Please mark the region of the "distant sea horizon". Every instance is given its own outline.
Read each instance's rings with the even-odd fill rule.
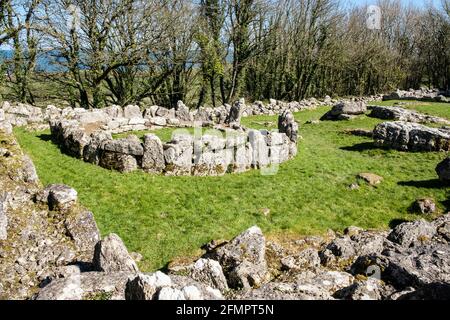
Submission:
[[[40,72],[61,72],[66,69],[55,61],[55,57],[50,54],[52,53],[42,53],[38,55],[36,63],[36,67],[35,71]],[[14,50],[4,49],[0,49],[0,62],[8,61],[12,59],[14,54]]]

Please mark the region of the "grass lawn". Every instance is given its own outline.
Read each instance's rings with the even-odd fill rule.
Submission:
[[[323,233],[329,228],[339,231],[351,224],[366,228],[386,228],[399,219],[413,219],[418,217],[408,213],[408,208],[416,198],[428,196],[437,199],[441,212],[450,207],[448,202],[449,190],[443,187],[436,179],[435,167],[446,155],[442,153],[406,153],[375,148],[370,139],[342,134],[342,130],[349,128],[361,128],[372,129],[380,120],[363,117],[347,122],[322,122],[318,124],[304,124],[309,120],[319,119],[329,108],[321,108],[314,111],[305,111],[295,115],[301,126],[302,140],[299,144],[299,153],[296,158],[282,165],[277,176],[262,176],[258,170],[238,175],[227,175],[223,177],[172,177],[154,176],[139,172],[125,174],[109,171],[62,154],[57,146],[48,141],[48,133],[29,133],[22,129],[16,129],[16,135],[22,147],[33,159],[43,183],[65,183],[78,190],[81,203],[93,211],[102,234],[117,233],[122,237],[130,251],[140,252],[145,257],[140,266],[143,271],[152,271],[162,267],[173,258],[195,254],[201,245],[213,239],[229,239],[252,225],[259,225],[270,237],[281,237]],[[362,172],[371,172],[384,176],[385,180],[377,189],[361,183],[361,189],[351,191],[348,186],[356,181],[356,175]],[[450,104],[414,105],[415,109],[450,118]],[[276,124],[276,117],[259,116],[242,119],[245,126],[256,128],[261,128]],[[155,132],[167,141],[171,131],[159,130]],[[271,209],[269,216],[263,214],[265,208]]]

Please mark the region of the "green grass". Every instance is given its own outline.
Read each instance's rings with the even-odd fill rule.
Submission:
[[[154,176],[139,172],[125,174],[109,171],[62,154],[57,146],[48,141],[48,135],[17,129],[16,134],[21,145],[34,161],[43,184],[64,183],[77,189],[81,203],[92,210],[102,234],[116,233],[123,238],[129,250],[139,252],[145,257],[140,267],[145,271],[152,271],[162,267],[173,258],[193,254],[203,244],[213,239],[229,239],[252,225],[259,225],[269,236],[302,235],[322,233],[329,228],[340,231],[351,224],[366,228],[387,228],[390,223],[398,219],[413,219],[417,217],[408,213],[408,208],[416,198],[430,196],[437,200],[441,211],[446,209],[449,191],[436,181],[435,167],[446,155],[442,153],[405,153],[375,148],[370,139],[341,134],[342,130],[349,128],[363,128],[372,129],[380,120],[363,117],[347,122],[325,122],[309,125],[303,124],[308,120],[318,119],[329,109],[321,108],[317,110],[295,114],[301,126],[302,140],[299,144],[299,153],[296,158],[282,165],[277,176],[262,176],[258,170],[239,175],[227,175],[223,177],[172,177]],[[356,175],[361,172],[372,172],[383,176],[385,180],[377,189],[363,184],[359,190],[350,191],[348,186],[356,181]],[[259,116],[242,119],[245,125],[256,128],[266,127],[268,122],[276,125],[276,117]],[[440,106],[431,105],[430,114],[436,111],[450,118],[450,111]],[[158,132],[168,138],[171,134],[170,130]],[[262,212],[264,208],[270,208],[270,215],[266,217]]]

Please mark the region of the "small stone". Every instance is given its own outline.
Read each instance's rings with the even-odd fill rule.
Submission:
[[[376,186],[380,184],[384,179],[384,178],[375,174],[371,173],[359,173],[357,177],[365,181],[372,186]]]
[[[350,237],[357,235],[361,232],[363,231],[363,229],[355,226],[350,226],[344,230],[345,235],[349,236]]]
[[[436,212],[436,204],[433,198],[422,198],[415,201],[412,207],[412,211],[415,213],[426,214],[432,214]]]

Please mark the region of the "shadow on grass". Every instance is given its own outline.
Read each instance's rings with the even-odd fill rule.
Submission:
[[[376,145],[372,142],[366,142],[362,143],[356,144],[352,146],[341,147],[340,149],[345,151],[362,152],[362,151],[375,150],[380,149],[379,147],[375,146]]]
[[[43,134],[36,136],[41,140],[45,142],[50,142],[52,141],[52,137],[51,134]]]
[[[450,211],[450,199],[442,201],[441,200],[441,204],[445,207],[445,211],[447,212]]]
[[[409,222],[409,220],[401,219],[394,219],[389,222],[389,227],[392,229],[396,228],[399,225],[404,223]]]
[[[416,181],[402,181],[398,182],[398,185],[402,186],[406,186],[420,188],[437,189],[441,189],[445,187],[443,183],[438,179],[430,179],[432,180]]]

